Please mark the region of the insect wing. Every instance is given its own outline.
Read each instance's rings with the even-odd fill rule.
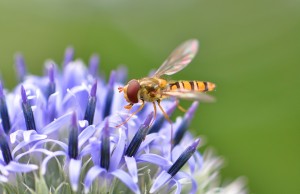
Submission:
[[[215,100],[215,98],[211,96],[204,93],[193,91],[188,90],[184,90],[180,89],[181,90],[177,90],[167,91],[163,92],[163,95],[170,97],[174,97],[182,99],[191,100],[199,101],[204,102],[214,102]]]
[[[198,41],[194,39],[185,42],[175,49],[170,55],[159,68],[155,73],[153,77],[159,77],[165,74],[168,75],[172,75],[186,67],[189,64],[196,54],[198,50]]]

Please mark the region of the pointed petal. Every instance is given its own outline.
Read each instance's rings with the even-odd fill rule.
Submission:
[[[133,180],[136,184],[138,181],[138,177],[137,166],[136,161],[134,157],[131,157],[125,156],[125,161],[129,172],[132,177]]]
[[[119,140],[113,153],[111,157],[110,168],[109,166],[109,171],[113,171],[113,170],[117,169],[118,166],[124,154],[125,144],[125,134],[123,130],[121,129],[119,129]]]
[[[13,145],[16,141],[17,141],[18,137],[22,135],[24,131],[25,130],[18,130],[10,134],[10,140]]]
[[[162,171],[160,174],[155,180],[150,190],[150,193],[154,193],[155,192],[165,184],[171,179],[171,175],[166,172],[167,171]]]
[[[20,172],[25,173],[36,170],[37,168],[38,170],[38,166],[37,165],[29,164],[23,164],[13,161],[11,161],[6,167],[7,170],[11,172]]]
[[[4,183],[8,182],[8,178],[2,175],[0,175],[0,182],[4,182]]]
[[[38,149],[30,149],[29,151],[21,153],[22,154],[18,154],[15,158],[15,162],[16,161],[20,160],[20,158],[28,154],[31,154],[35,152],[47,154],[45,155],[50,155],[54,152],[52,152],[46,149],[40,148]]]
[[[78,120],[79,127],[84,130],[84,128],[86,128],[89,124],[87,120]]]
[[[178,172],[176,175],[176,179],[180,180],[181,179],[187,179],[191,181],[192,187],[190,191],[190,194],[194,194],[197,193],[198,185],[194,178],[188,174],[184,172]]]
[[[84,183],[84,192],[87,193],[89,192],[89,189],[93,182],[95,178],[97,178],[98,175],[105,171],[106,170],[98,166],[93,166],[88,172],[85,178]]]
[[[69,149],[68,148],[66,144],[60,141],[49,139],[44,139],[37,142],[37,143],[32,146],[32,148],[36,148],[38,145],[43,144],[47,142],[53,142],[59,145],[65,150]],[[16,146],[12,152],[12,156],[13,155],[19,150],[25,146],[29,144],[28,143],[23,141],[24,142],[21,142]]]
[[[5,167],[7,165],[4,165],[0,163],[0,170],[1,174],[2,174],[6,176],[9,174],[9,173]]]
[[[64,155],[65,155],[66,157],[67,153],[62,151],[59,151],[55,152],[51,155],[47,156],[43,161],[40,168],[42,174],[45,175],[47,168],[47,164],[50,160],[51,159],[54,157]]]
[[[138,153],[143,150],[145,149],[145,147],[149,145],[152,141],[157,139],[161,137],[157,134],[159,133],[152,133],[148,135],[147,135],[145,139],[141,144],[138,150]]]
[[[80,179],[81,165],[82,164],[81,160],[79,160],[71,159],[69,165],[69,177],[72,189],[72,190],[76,192],[78,189],[79,177]]]
[[[82,145],[94,134],[95,130],[96,130],[94,125],[91,125],[89,126],[82,131],[79,135],[78,140],[79,138],[79,142],[78,144],[80,149]]]
[[[40,130],[40,133],[45,134],[46,134],[46,135],[56,131],[64,126],[69,124],[71,119],[72,113],[71,111],[70,113],[68,113],[60,117],[49,124]]]
[[[62,104],[63,109],[66,111],[76,111],[78,114],[78,118],[83,118],[86,107],[88,101],[89,95],[89,91],[86,85],[79,85],[67,90],[67,93],[64,98]]]
[[[54,122],[52,121],[55,119],[57,112],[58,109],[59,111],[58,100],[58,94],[60,93],[56,92],[52,94],[51,94],[48,99],[47,106],[47,110],[46,110],[48,117],[49,118],[46,118],[48,123]]]
[[[45,143],[51,142],[56,144],[60,146],[61,146],[62,150],[63,149],[66,153],[68,149],[68,145],[60,141],[52,139],[43,139],[45,140],[41,140],[34,144],[31,148],[34,149],[40,145],[47,144]]]
[[[96,77],[98,73],[98,69],[99,63],[100,60],[98,55],[96,54],[95,54],[91,56],[89,62],[89,73],[94,77]]]
[[[65,69],[64,68],[63,82],[65,86],[65,89],[69,88],[73,88],[75,86],[81,85],[82,82],[84,82],[88,74],[88,72],[86,66],[82,63],[84,62],[77,60],[79,61],[69,62]]]
[[[28,131],[24,131],[23,136],[25,142],[30,142],[43,139],[46,139],[47,137],[48,136],[44,135],[36,134],[38,133],[34,130],[26,130]]]
[[[89,142],[90,147],[91,145],[90,151],[91,149],[90,155],[91,153],[92,162],[93,160],[94,165],[100,165],[100,161],[101,157],[100,150],[101,143],[100,142],[97,138],[93,137],[92,137]]]
[[[121,110],[123,111],[122,108],[126,102],[125,98],[120,98],[119,94],[118,92],[114,92],[114,96],[112,98],[111,110],[110,114],[112,115],[117,113],[117,112]],[[118,91],[118,87],[122,84],[117,83],[115,84],[114,85],[113,91],[114,89],[114,91]],[[123,122],[118,123],[117,125],[121,123]]]
[[[203,162],[203,156],[198,152],[196,152],[194,153],[196,161],[196,165],[198,166],[198,170],[200,170],[202,168]]]
[[[65,51],[64,59],[63,64],[64,67],[67,67],[68,64],[71,63],[74,57],[74,48],[72,47],[67,47]]]
[[[126,82],[128,73],[128,68],[127,70],[126,66],[122,65],[120,65],[116,71],[117,76],[116,77],[116,82],[122,83],[124,84]]]
[[[136,183],[134,183],[134,182],[130,176],[125,172],[122,170],[118,169],[110,173],[119,179],[132,191],[137,194],[140,194],[140,191]]]
[[[179,181],[175,180],[174,181],[176,185],[176,187],[175,194],[180,194],[182,189],[182,187]]]
[[[32,131],[34,130],[29,130],[31,131],[23,131],[24,133],[23,132],[24,141],[22,141],[13,149],[12,154],[12,155],[16,155],[14,154],[25,146],[31,143],[36,141],[45,139],[48,136],[36,134],[37,133]],[[26,138],[26,142],[25,140]]]
[[[172,162],[161,156],[154,154],[143,154],[137,157],[137,159],[138,162],[141,161],[147,162],[158,165],[158,166],[165,167],[170,167],[172,164]]]
[[[78,157],[80,158],[88,154],[91,154],[93,149],[92,150],[92,146],[89,144],[85,146],[84,147],[80,152]],[[94,165],[96,165],[95,162]]]
[[[172,151],[172,162],[175,162],[179,157],[184,150],[180,145],[178,145],[174,147]]]
[[[194,174],[196,166],[196,162],[194,157],[192,157],[186,162],[190,165],[188,165],[192,174],[193,172]]]

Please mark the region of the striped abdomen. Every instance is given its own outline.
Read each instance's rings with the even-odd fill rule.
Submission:
[[[200,92],[213,91],[215,88],[215,84],[210,82],[200,81],[178,81],[174,82],[170,82],[168,87],[170,91],[179,90],[181,89],[186,90],[196,91]]]

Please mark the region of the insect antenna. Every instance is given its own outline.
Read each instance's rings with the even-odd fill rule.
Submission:
[[[118,89],[119,93],[123,92],[123,87],[118,87]]]

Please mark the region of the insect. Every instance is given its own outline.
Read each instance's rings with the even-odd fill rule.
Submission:
[[[192,60],[196,54],[198,50],[198,41],[194,39],[185,42],[176,48],[156,71],[153,76],[149,77],[145,77],[141,79],[133,79],[128,82],[124,87],[119,87],[118,89],[120,93],[123,92],[126,100],[129,104],[123,108],[130,110],[134,104],[141,102],[142,103],[138,109],[134,112],[121,124],[116,127],[123,125],[133,116],[143,109],[145,102],[152,102],[154,109],[154,120],[156,116],[156,103],[166,119],[171,123],[170,119],[162,107],[160,103],[164,98],[174,97],[178,100],[179,99],[186,99],[190,100],[210,102],[214,100],[214,98],[206,94],[203,92],[212,91],[215,89],[215,84],[211,82],[201,81],[168,81],[165,79],[161,78],[161,76],[166,75],[171,75],[176,73],[180,71],[188,65]],[[182,109],[179,105],[178,103],[178,108]]]

